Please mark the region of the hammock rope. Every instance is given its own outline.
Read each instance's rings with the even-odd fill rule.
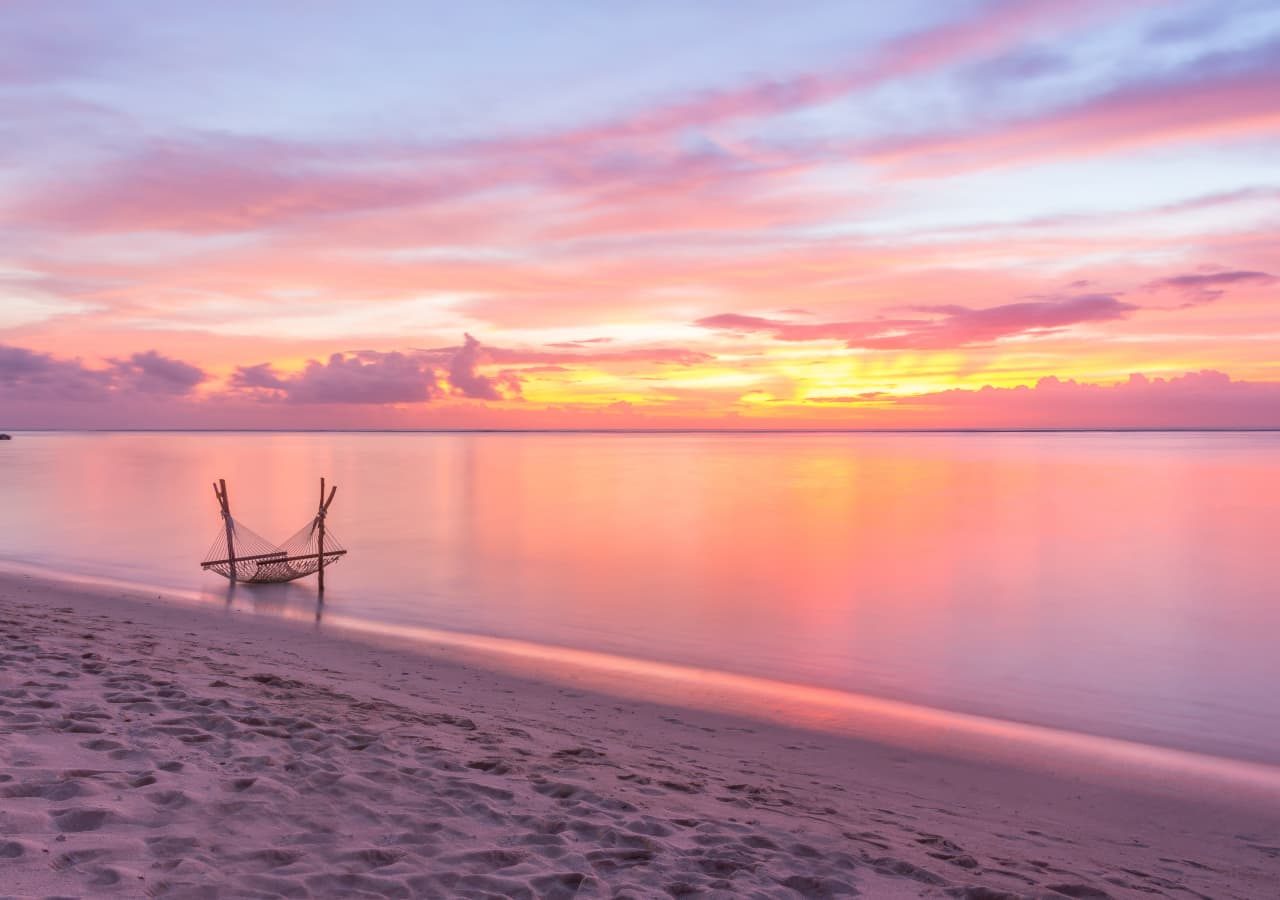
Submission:
[[[325,522],[326,513],[336,491],[334,486],[326,500],[322,478],[321,502],[316,516],[283,543],[273,544],[231,516],[224,480],[213,486],[222,511],[223,522],[201,564],[202,569],[215,572],[232,581],[251,583],[282,583],[320,572],[320,586],[323,590],[323,569],[341,560],[347,551]]]

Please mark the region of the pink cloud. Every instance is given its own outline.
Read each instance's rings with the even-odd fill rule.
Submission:
[[[1115,9],[1117,5],[1087,0],[995,0],[979,7],[972,15],[893,40],[871,56],[839,69],[808,73],[784,79],[771,79],[724,91],[707,92],[693,98],[647,109],[612,121],[543,138],[520,141],[517,145],[529,151],[615,140],[669,135],[690,128],[705,128],[735,119],[771,117],[821,103],[898,78],[949,64],[1012,45],[1046,29],[1082,22],[1095,14]]]
[[[207,135],[184,141],[157,142],[127,153],[93,171],[35,187],[16,203],[16,213],[27,225],[95,233],[166,231],[200,235],[241,232],[317,223],[331,245],[337,237],[376,237],[378,245],[419,242],[424,236],[461,238],[451,221],[479,223],[472,235],[500,232],[514,219],[530,220],[553,236],[573,236],[594,230],[625,230],[629,216],[642,218],[642,230],[684,230],[690,227],[678,214],[662,215],[662,198],[686,200],[692,191],[728,210],[730,224],[753,211],[751,202],[738,195],[768,186],[798,165],[795,161],[760,162],[723,151],[648,148],[642,152],[607,146],[564,150],[554,155],[531,156],[498,140],[486,154],[457,154],[431,147],[406,148],[385,143],[359,147],[291,144],[264,140]],[[774,200],[763,215],[794,217],[818,203]],[[522,196],[501,198],[502,189],[519,188]]]
[[[688,232],[741,232],[773,229],[828,219],[847,208],[848,199],[841,196],[794,193],[785,190],[785,178],[795,173],[793,169],[729,176],[713,185],[678,185],[633,192],[606,191],[594,196],[584,197],[566,221],[548,226],[542,233],[547,238],[608,238],[622,235],[677,234]]]
[[[284,372],[271,363],[236,366],[228,379],[225,394],[251,400],[307,405],[376,405],[428,403],[448,396],[495,401],[520,397],[522,372],[572,371],[571,365],[690,365],[714,359],[709,353],[679,348],[639,347],[611,350],[594,349],[596,340],[575,348],[503,348],[484,345],[469,334],[460,346],[402,352],[365,350],[332,353],[325,361],[311,359],[300,372]],[[108,360],[105,367],[93,368],[76,359],[67,359],[14,346],[0,345],[0,385],[10,397],[25,401],[100,402],[134,396],[185,397],[210,377],[202,368],[151,350]],[[482,369],[490,366],[517,366],[489,374]]]
[[[127,358],[110,360],[107,368],[91,368],[78,359],[65,359],[19,347],[0,344],[0,385],[10,397],[20,397],[26,401],[73,402],[102,402],[119,395],[156,395],[185,396],[209,377],[200,367],[162,355],[153,350],[133,354]]]
[[[1242,285],[1269,286],[1278,283],[1280,279],[1261,271],[1236,270],[1185,274],[1158,279],[1147,284],[1146,288],[1150,290],[1171,290],[1186,297],[1182,307],[1196,306],[1215,301],[1223,296],[1229,288]]]
[[[710,143],[693,150],[672,143],[689,128],[705,129],[721,121],[779,115],[921,71],[1008,46],[1051,25],[1074,22],[1110,6],[1104,3],[1058,0],[997,0],[962,18],[893,41],[870,57],[845,67],[752,84],[653,107],[610,122],[544,136],[434,145],[388,142],[314,144],[205,134],[151,143],[123,154],[97,171],[38,186],[16,205],[17,216],[30,225],[104,233],[168,231],[202,234],[249,231],[365,213],[400,211],[485,195],[512,186],[536,189],[553,216],[549,236],[759,227],[821,215],[831,208],[819,198],[746,197],[781,177],[813,165],[801,155],[745,149]],[[512,211],[527,217],[538,204],[525,197]],[[692,200],[691,195],[718,185],[717,190]]]
[[[155,378],[179,384],[195,382],[195,367],[153,352],[136,354],[127,361],[102,368],[0,344],[0,417],[11,423],[41,426],[202,424],[211,425],[280,425],[280,402],[290,405],[289,423],[302,427],[438,426],[443,427],[661,427],[693,424],[702,427],[748,422],[758,427],[936,428],[1280,428],[1280,382],[1235,380],[1213,369],[1164,378],[1136,374],[1119,384],[1101,385],[1044,376],[1034,386],[950,390],[909,396],[878,391],[813,396],[801,404],[782,404],[771,415],[746,419],[699,391],[656,386],[655,400],[607,408],[468,403],[462,398],[500,399],[509,388],[504,373],[483,377],[479,371],[489,350],[472,339],[460,347],[407,353],[364,351],[333,354],[326,362],[311,361],[301,372],[286,375],[268,364],[239,367],[225,390],[200,393],[142,383],[140,379]],[[457,363],[448,368],[448,391],[439,370],[442,360]],[[487,379],[468,384],[467,376]]]
[[[290,374],[282,373],[269,363],[237,367],[229,380],[230,390],[249,393],[259,398],[305,404],[388,404],[423,403],[442,398],[449,391],[461,397],[484,400],[500,400],[518,397],[522,389],[518,373],[502,372],[492,375],[482,373],[479,367],[494,360],[495,354],[468,333],[461,346],[408,352],[363,350],[331,354],[326,362],[309,360],[302,371]]]
[[[457,190],[458,186],[433,185],[383,173],[355,172],[347,165],[324,165],[317,150],[256,140],[207,138],[193,142],[169,142],[153,145],[118,159],[90,176],[74,177],[35,192],[18,205],[18,214],[31,223],[94,232],[169,231],[212,233],[243,231],[330,214],[398,207]]]
[[[1069,107],[975,129],[937,132],[880,140],[843,149],[865,159],[884,164],[906,175],[935,177],[974,169],[1104,153],[1189,140],[1208,141],[1276,132],[1280,127],[1280,109],[1274,85],[1280,73],[1276,46],[1267,46],[1246,57],[1242,68],[1223,69],[1216,61],[1190,67],[1163,81],[1127,86]]]
[[[463,346],[454,353],[448,364],[448,380],[453,389],[464,396],[477,399],[498,400],[521,393],[518,376],[508,373],[495,377],[482,374],[478,371],[484,352],[479,341],[469,334],[465,334]]]
[[[977,309],[960,306],[915,306],[914,310],[935,315],[928,319],[903,318],[821,323],[800,322],[736,314],[722,314],[699,319],[696,324],[706,328],[739,333],[759,332],[784,341],[841,340],[850,348],[895,350],[916,349],[950,349],[985,344],[1002,338],[1048,334],[1076,324],[1108,321],[1123,318],[1137,307],[1105,294],[1087,294],[1050,299],[1022,302]]]
[[[400,352],[356,354],[333,353],[326,362],[311,360],[301,372],[290,375],[281,374],[268,364],[239,367],[232,375],[230,385],[233,390],[249,392],[262,397],[303,404],[389,404],[426,402],[440,395],[434,369],[412,356]]]
[[[907,414],[902,417],[916,423],[926,419],[942,427],[1101,428],[1280,428],[1280,383],[1236,381],[1220,371],[1206,370],[1168,378],[1151,378],[1137,373],[1115,385],[1098,385],[1050,377],[1040,379],[1034,387],[959,389],[895,399],[892,410]]]
[[[109,371],[90,369],[78,360],[56,358],[49,354],[36,352],[25,348],[0,344],[0,384],[4,389],[4,394],[11,398],[20,394],[25,398],[33,400],[96,400],[105,398],[114,378]]]
[[[198,367],[183,361],[164,356],[153,350],[133,354],[125,359],[112,359],[110,372],[117,386],[145,393],[185,395],[209,377]]]

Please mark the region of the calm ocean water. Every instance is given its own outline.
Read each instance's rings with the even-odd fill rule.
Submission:
[[[226,582],[197,568],[220,523],[209,482],[225,476],[237,519],[279,541],[310,520],[321,474],[340,486],[329,523],[352,552],[329,576],[325,610],[378,622],[491,635],[726,671],[1253,760],[1280,762],[1280,434],[805,434],[801,435],[22,433],[0,446],[0,559],[226,597]],[[262,612],[312,605],[314,579],[281,587],[238,588]]]

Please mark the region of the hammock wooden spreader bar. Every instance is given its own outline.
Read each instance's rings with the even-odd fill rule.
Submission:
[[[234,519],[231,513],[225,480],[220,479],[213,487],[224,523],[200,566],[205,570],[217,572],[233,582],[264,583],[286,582],[315,573],[319,576],[319,590],[324,590],[324,570],[341,559],[347,552],[326,525],[327,512],[336,494],[336,486],[330,488],[326,497],[325,481],[322,477],[319,504],[316,515],[310,522],[282,544],[274,545]]]
[[[253,556],[243,556],[221,560],[206,561],[201,563],[202,568],[209,568],[216,565],[258,560],[271,560],[275,562],[285,562],[318,558],[321,554],[310,554],[295,556],[286,556],[284,551]],[[346,554],[347,550],[328,550],[323,555],[327,564],[331,564],[334,559]]]

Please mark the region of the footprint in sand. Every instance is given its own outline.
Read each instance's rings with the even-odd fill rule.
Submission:
[[[108,810],[83,808],[77,809],[56,810],[50,813],[55,825],[61,832],[83,832],[99,830],[112,815]]]

